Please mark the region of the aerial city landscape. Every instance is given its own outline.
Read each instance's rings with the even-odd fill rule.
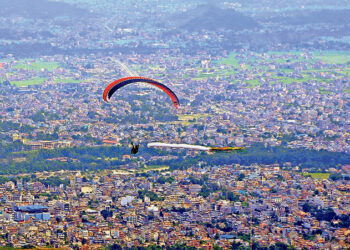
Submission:
[[[97,1],[81,0],[0,0],[0,249],[350,249],[350,3],[346,0],[244,0],[142,0]]]

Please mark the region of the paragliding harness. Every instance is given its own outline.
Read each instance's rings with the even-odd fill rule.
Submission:
[[[137,154],[139,149],[139,144],[135,145],[133,144],[135,143],[131,142],[132,147],[131,150],[131,154]]]

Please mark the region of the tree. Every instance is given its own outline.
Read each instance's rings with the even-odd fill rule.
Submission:
[[[203,186],[200,191],[199,194],[200,195],[204,197],[205,198],[207,198],[210,194],[210,190],[207,186]]]
[[[269,247],[270,250],[290,250],[295,249],[294,247],[281,242],[277,242],[276,244]]]
[[[122,246],[116,243],[112,245],[107,248],[109,250],[122,250],[123,249]]]
[[[245,177],[246,176],[242,173],[238,176],[237,180],[240,181],[242,181]]]
[[[112,217],[113,216],[113,212],[111,211],[103,210],[102,209],[101,214],[104,218],[105,220],[109,217]]]
[[[330,180],[335,181],[342,179],[342,175],[339,173],[334,173],[336,174],[331,174],[329,177]]]
[[[242,249],[243,245],[239,242],[234,241],[231,245],[231,248],[229,248],[235,250]]]

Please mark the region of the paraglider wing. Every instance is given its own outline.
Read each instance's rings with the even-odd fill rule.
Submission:
[[[195,150],[210,151],[210,147],[201,146],[199,145],[181,144],[172,144],[157,142],[153,142],[155,143],[149,143],[146,145],[150,148],[151,147],[155,147],[176,148],[188,149]]]
[[[172,90],[163,84],[159,82],[149,78],[141,77],[126,77],[117,80],[109,84],[104,91],[103,96],[104,101],[107,102],[117,90],[129,84],[137,82],[143,82],[151,84],[159,88],[169,95],[175,107],[178,108],[179,103],[179,99],[178,98]]]

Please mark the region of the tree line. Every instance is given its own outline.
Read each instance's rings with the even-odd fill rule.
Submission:
[[[111,169],[119,169],[121,165],[126,166],[139,160],[138,156],[148,159],[147,165],[165,165],[170,166],[171,170],[178,169],[185,169],[192,166],[197,166],[200,161],[208,166],[214,166],[238,164],[248,166],[252,164],[273,164],[278,163],[281,167],[285,162],[290,162],[292,166],[298,166],[301,168],[307,168],[316,171],[324,171],[332,167],[337,168],[340,166],[350,164],[350,155],[345,153],[337,152],[331,152],[323,150],[295,149],[286,148],[281,146],[275,147],[266,147],[262,144],[255,144],[248,148],[242,152],[222,153],[208,154],[204,152],[194,157],[185,155],[185,151],[178,150],[166,151],[147,147],[146,145],[142,145],[138,155],[128,159],[123,159],[123,155],[130,155],[130,148],[121,146],[78,147],[47,150],[47,149],[32,151],[20,151],[26,148],[21,142],[5,143],[0,141],[0,174],[10,174],[27,173],[39,171],[57,171],[62,169],[71,170],[88,170]],[[148,160],[153,156],[165,155],[178,156],[178,159],[166,160]],[[20,157],[25,158],[25,161],[19,162],[14,160]],[[54,160],[60,157],[67,157],[65,161]]]

